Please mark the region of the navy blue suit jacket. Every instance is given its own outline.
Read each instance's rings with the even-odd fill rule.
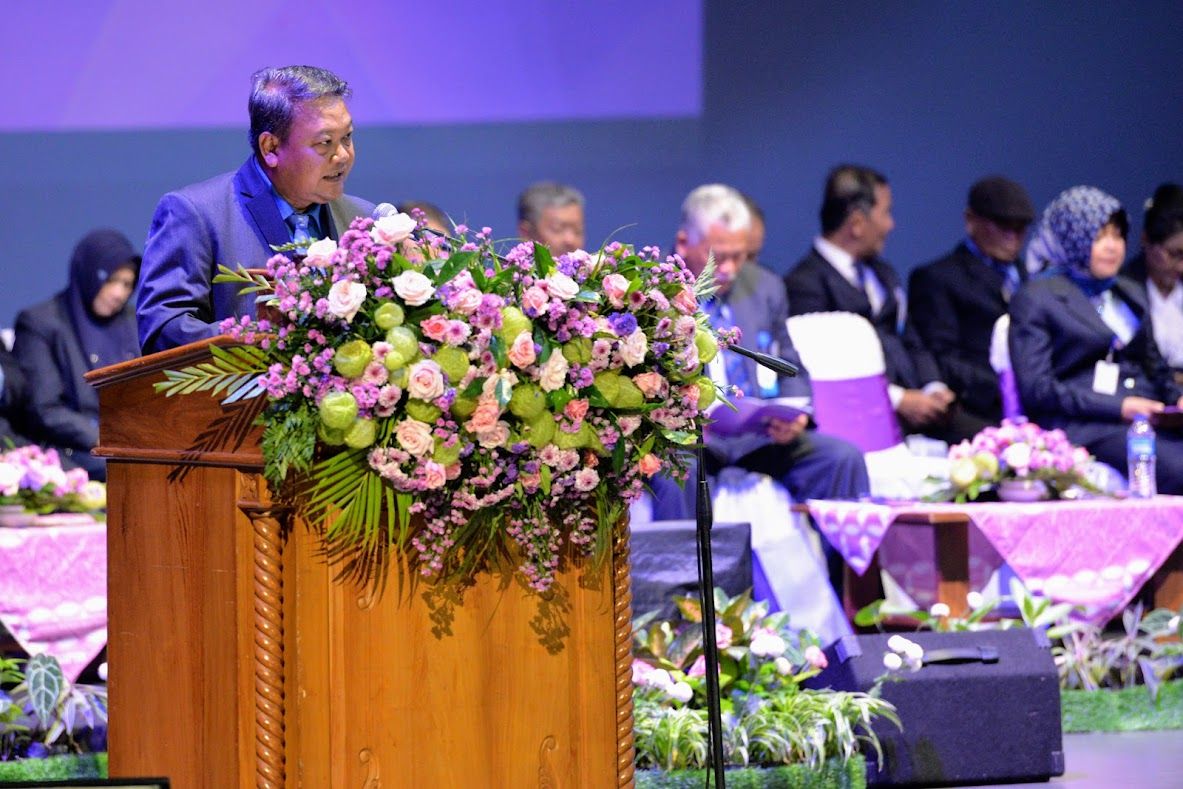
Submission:
[[[1044,427],[1064,427],[1076,443],[1087,443],[1117,427],[1122,430],[1121,403],[1125,396],[1143,396],[1174,405],[1180,396],[1180,387],[1174,382],[1154,340],[1145,290],[1139,283],[1120,276],[1113,288],[1114,295],[1126,303],[1142,323],[1128,345],[1114,352],[1114,361],[1121,367],[1116,395],[1093,392],[1094,364],[1108,354],[1114,335],[1078,286],[1062,275],[1031,280],[1012,298],[1009,342],[1011,360],[1026,416]]]
[[[898,276],[890,265],[878,258],[868,263],[885,291],[885,301],[878,313],[873,314],[870,302],[865,292],[853,286],[812,247],[809,252],[784,279],[792,315],[820,312],[837,311],[855,313],[867,319],[874,327],[880,339],[885,359],[886,374],[889,382],[909,389],[919,389],[932,382],[942,380],[936,361],[924,345],[910,320],[905,319],[902,333],[898,330],[901,314],[905,308],[901,301],[903,293]]]
[[[137,310],[140,343],[146,354],[217,335],[219,322],[228,316],[254,315],[254,296],[239,297],[240,284],[211,284],[218,266],[261,268],[273,254],[272,246],[290,243],[290,232],[281,218],[268,182],[249,159],[237,170],[165,195],[157,206],[144,250]],[[374,205],[348,195],[330,203],[328,236],[336,239],[357,216],[369,216]]]

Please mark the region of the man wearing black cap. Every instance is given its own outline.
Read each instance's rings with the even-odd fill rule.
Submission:
[[[975,183],[970,189],[965,214],[966,237],[951,253],[911,272],[908,293],[912,320],[928,349],[936,356],[943,379],[969,414],[995,424],[1003,417],[998,378],[991,365],[989,354],[993,325],[1007,310],[1010,297],[1026,279],[1027,271],[1018,259],[1035,210],[1023,186],[1002,176],[990,176]]]

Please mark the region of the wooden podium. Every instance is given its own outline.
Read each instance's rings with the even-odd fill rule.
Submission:
[[[607,787],[633,785],[631,634],[627,534],[618,536],[611,560],[598,575],[587,566],[567,566],[545,601],[508,576],[485,575],[456,602],[428,584],[401,590],[393,573],[384,596],[333,579],[313,529],[271,510],[255,418],[260,399],[226,407],[206,393],[167,398],[152,391],[164,371],[201,363],[217,338],[95,371],[87,377],[99,389],[101,416],[98,454],[108,458],[110,775],[167,775],[177,789],[243,787]]]

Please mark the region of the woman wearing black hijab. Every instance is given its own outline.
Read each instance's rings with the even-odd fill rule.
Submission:
[[[101,229],[90,232],[76,246],[71,259],[69,285],[53,298],[22,311],[16,319],[14,349],[29,385],[28,437],[36,443],[57,448],[65,464],[84,467],[93,479],[105,480],[105,463],[89,453],[98,440],[98,396],[83,376],[90,370],[140,356],[132,296],[138,276],[140,257],[124,235],[114,230]]]
[[[1048,239],[1052,267],[1047,276],[1032,279],[1011,299],[1009,341],[1012,362],[1025,414],[1043,428],[1063,428],[1071,442],[1084,446],[1101,461],[1117,468],[1125,468],[1127,424],[1137,415],[1153,416],[1168,406],[1183,406],[1183,392],[1174,379],[1156,344],[1144,285],[1117,273],[1124,259],[1128,220],[1119,200],[1094,187],[1078,186],[1061,193],[1047,208],[1042,219],[1041,237]],[[1177,430],[1159,429],[1157,445],[1157,484],[1159,493],[1183,494],[1183,436]]]

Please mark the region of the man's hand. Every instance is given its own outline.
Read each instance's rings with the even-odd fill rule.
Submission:
[[[956,399],[955,393],[947,387],[942,386],[935,387],[927,393],[939,402],[947,409]]]
[[[943,419],[947,412],[948,403],[934,394],[926,394],[920,390],[910,389],[905,389],[896,411],[909,424],[919,426],[933,424]]]
[[[1129,396],[1122,399],[1121,411],[1122,418],[1127,421],[1132,421],[1136,415],[1150,416],[1162,412],[1165,406],[1162,402],[1136,396]],[[1183,408],[1183,397],[1180,402]]]
[[[780,445],[785,445],[793,442],[802,434],[808,423],[808,415],[802,414],[792,420],[770,419],[768,426],[768,435],[773,442]]]

